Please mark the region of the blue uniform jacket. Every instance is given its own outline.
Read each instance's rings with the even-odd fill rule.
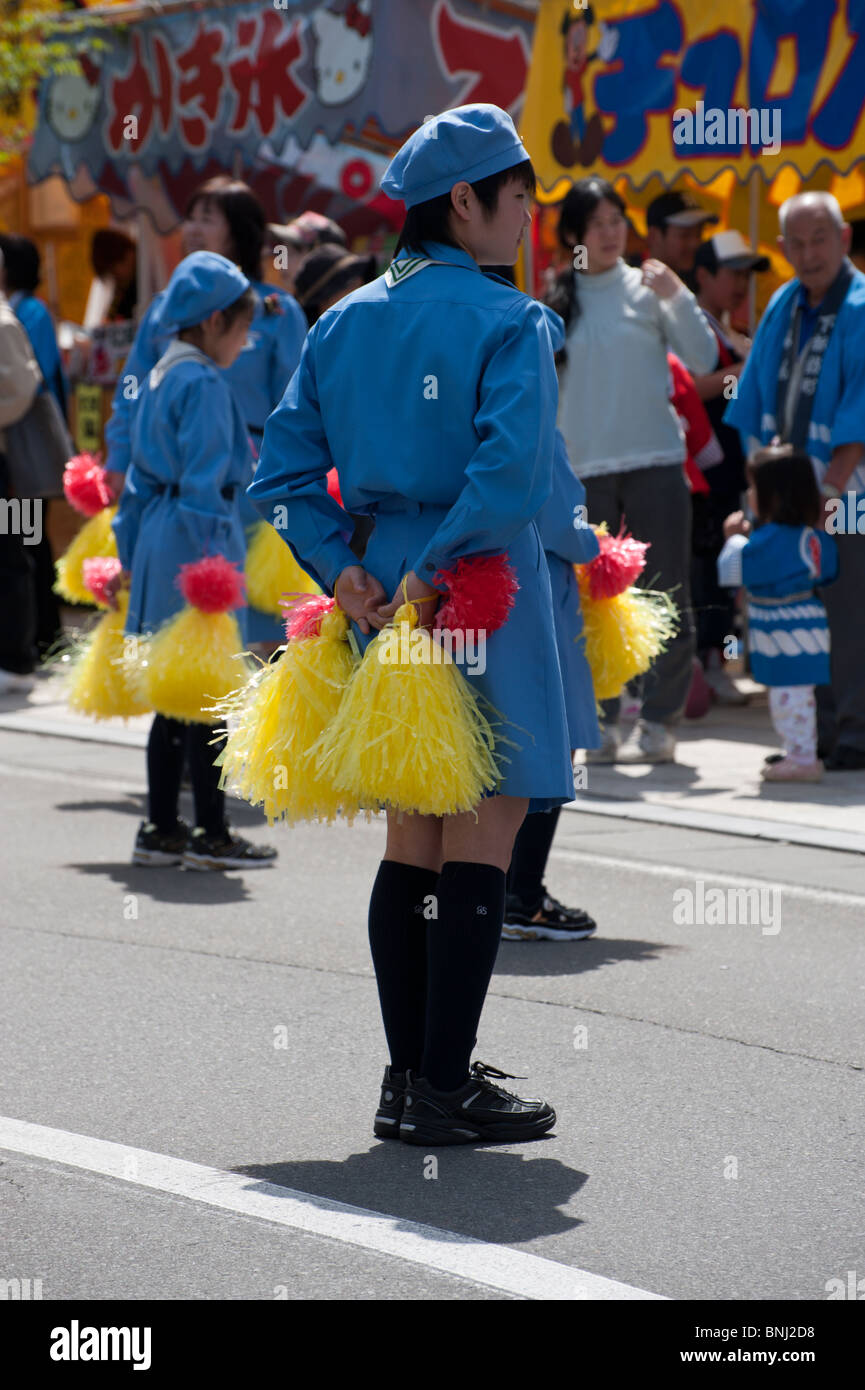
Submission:
[[[283,395],[288,382],[296,369],[307,330],[306,318],[293,296],[262,282],[252,282],[259,299],[244,348],[230,368],[220,369],[231,387],[245,426],[258,450],[266,420]],[[106,427],[107,469],[125,472],[129,465],[132,427],[137,406],[134,391],[166,349],[170,341],[162,328],[161,320],[165,291],[156,294],[142,319],[113,398],[112,415]],[[251,608],[247,615],[247,634],[250,641],[285,640],[281,620]],[[244,493],[240,508],[247,533],[260,519]],[[271,297],[281,313],[267,313],[264,300]],[[131,376],[135,380],[130,387],[125,384]]]
[[[549,573],[534,518],[551,493],[557,387],[550,334],[541,307],[510,285],[484,274],[467,252],[439,243],[425,243],[426,254],[437,263],[410,273],[413,257],[406,255],[393,286],[385,275],[349,295],[324,314],[309,333],[296,374],[266,426],[260,462],[249,494],[263,516],[283,535],[298,560],[329,592],[342,569],[357,562],[345,539],[353,527],[347,512],[373,514],[376,523],[363,563],[391,595],[409,569],[430,582],[459,558],[508,552],[520,586],[507,624],[486,638],[483,670],[465,674],[509,724],[506,771],[500,793],[530,798],[530,810],[546,810],[573,797],[566,714],[553,622]],[[345,510],[327,494],[326,476],[337,467]],[[355,631],[361,648],[371,640]]]
[[[53,321],[47,307],[36,296],[15,292],[9,301],[28,336],[45,384],[52,391],[64,419],[67,415],[68,386],[62,364]]]
[[[759,527],[748,539],[736,534],[728,539],[718,561],[719,582],[733,588],[743,583],[748,593],[749,649],[754,679],[768,686],[817,685],[830,683],[830,637],[825,607],[813,590],[837,579],[839,566],[838,553],[834,539],[821,530],[771,523]]]
[[[172,355],[182,349],[184,358],[163,372],[163,362],[145,379],[133,424],[132,459],[113,525],[121,563],[132,575],[126,633],[152,632],[185,605],[176,581],[181,565],[217,553],[242,566],[245,555],[245,540],[240,508],[242,495],[252,476],[253,460],[246,430],[223,373],[210,359],[187,344],[176,343]],[[237,612],[243,630],[245,609]]]
[[[865,275],[856,269],[827,346],[814,396],[807,451],[824,469],[837,446],[854,442],[865,443]],[[783,354],[783,343],[800,289],[799,279],[794,279],[774,293],[758,327],[748,360],[738,383],[737,396],[728,404],[723,420],[739,430],[744,451],[749,453],[753,439],[767,445],[779,431],[776,412],[778,376]],[[865,493],[865,462],[861,461],[849,481],[849,488]]]

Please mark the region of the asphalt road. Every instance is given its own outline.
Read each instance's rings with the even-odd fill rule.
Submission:
[[[5,1147],[0,1120],[0,1279],[41,1279],[44,1299],[513,1299],[544,1297],[545,1280],[579,1271],[674,1300],[824,1300],[828,1281],[865,1270],[862,1182],[865,983],[865,871],[859,856],[570,812],[563,815],[547,879],[557,897],[589,907],[600,923],[596,939],[575,944],[503,943],[480,1031],[478,1056],[525,1079],[513,1088],[551,1100],[560,1116],[552,1137],[527,1145],[423,1151],[372,1137],[385,1048],[366,938],[366,902],[383,844],[383,825],[269,831],[257,815],[238,805],[233,821],[253,838],[280,845],[279,866],[241,876],[136,868],[128,862],[145,790],[143,755],[136,749],[2,732],[3,811],[1,1117],[45,1128],[51,1143]],[[224,1179],[167,1160],[218,1171],[243,1194],[220,1207],[212,1195]],[[68,1135],[107,1141],[97,1157]],[[736,887],[754,886],[747,921]],[[247,1192],[262,1194],[262,1209],[243,1207]]]

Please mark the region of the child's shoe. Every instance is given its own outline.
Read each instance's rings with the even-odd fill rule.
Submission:
[[[168,866],[182,863],[189,836],[189,826],[179,819],[176,828],[169,832],[160,831],[155,823],[142,821],[138,830],[132,857],[133,864],[148,866]]]
[[[783,756],[780,760],[765,764],[761,772],[763,780],[771,782],[800,782],[813,783],[822,780],[824,772],[824,764],[819,758],[809,763],[798,762],[788,756]]]

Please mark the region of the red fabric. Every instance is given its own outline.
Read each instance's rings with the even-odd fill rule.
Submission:
[[[338,476],[336,468],[332,468],[327,475],[327,489],[329,496],[335,500],[341,506],[343,506]]]
[[[675,354],[668,353],[667,358],[673,384],[673,390],[670,398],[683,424],[685,431],[687,456],[683,467],[691,492],[710,493],[709,485],[694,459],[712,439],[713,430],[704,406],[698,394],[691,374]]]

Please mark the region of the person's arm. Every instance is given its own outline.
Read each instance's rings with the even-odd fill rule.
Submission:
[[[694,296],[672,270],[658,262],[650,260],[644,263],[644,281],[657,297],[661,332],[666,344],[683,362],[690,371],[704,374],[714,368],[718,359],[717,341],[714,332],[700,309]]]
[[[851,476],[860,463],[865,452],[865,308],[860,308],[851,320],[851,327],[846,329],[842,350],[843,387],[832,421],[832,455],[824,480],[843,492]]]
[[[552,476],[552,491],[535,518],[539,531],[543,548],[569,563],[588,563],[599,554],[599,543],[596,533],[588,523],[585,508],[586,490],[571,468],[564,439],[557,428],[555,432],[555,441]]]
[[[327,474],[334,465],[322,419],[316,385],[314,356],[316,336],[314,329],[305,342],[297,370],[290,379],[283,398],[266,422],[255,478],[246,493],[264,519],[272,525],[289,546],[296,560],[322,587],[332,593],[341,570],[356,566],[356,559],[344,537],[353,533],[353,523],[347,512],[328,493]]]
[[[732,378],[738,379],[744,370],[745,361],[730,363],[704,375],[697,374],[693,376],[694,384],[701,401],[705,402],[713,400],[721,394]]]
[[[23,417],[30,408],[41,385],[42,377],[25,331],[10,310],[4,310],[0,319],[0,428],[14,423]]]
[[[116,387],[112,401],[112,412],[105,429],[106,456],[105,465],[107,473],[118,476],[109,480],[118,492],[122,484],[122,475],[126,473],[131,460],[132,425],[140,392],[147,376],[159,357],[158,327],[163,294],[159,294],[153,300],[138,326],[133,343]]]
[[[505,317],[500,344],[486,365],[479,385],[474,427],[481,440],[467,465],[464,488],[410,570],[427,583],[433,585],[435,572],[451,568],[458,558],[497,554],[505,549],[538,512],[551,492],[557,394],[557,383],[550,336],[540,305],[520,303]]]
[[[149,500],[156,494],[156,480],[133,462],[129,465],[125,477],[125,482],[112,523],[118,555],[124,572],[131,572],[142,514]]]
[[[181,462],[178,509],[194,550],[199,557],[225,553],[233,531],[232,521],[235,503],[222,496],[221,489],[233,480],[230,476],[234,459],[232,449],[235,436],[233,403],[228,384],[213,373],[194,375],[179,392],[172,406],[176,423],[176,439]]]
[[[743,585],[743,553],[748,543],[747,536],[739,531],[728,535],[717,559],[717,575],[719,587],[737,589]]]

